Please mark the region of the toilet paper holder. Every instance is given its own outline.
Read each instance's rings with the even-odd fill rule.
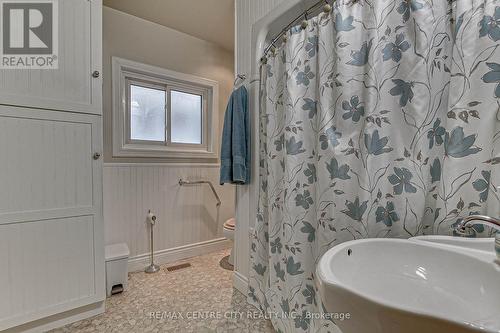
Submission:
[[[149,209],[147,216],[147,221],[149,222],[150,228],[150,246],[151,244],[150,253],[150,265],[145,268],[145,272],[148,273],[155,273],[159,271],[160,267],[154,263],[154,242],[153,244],[154,238],[154,226],[157,220],[157,217]]]

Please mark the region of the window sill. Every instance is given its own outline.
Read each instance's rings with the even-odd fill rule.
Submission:
[[[121,147],[116,147],[113,151],[113,157],[144,157],[168,159],[203,159],[212,160],[218,158],[218,153],[205,150],[187,149],[183,149],[161,146],[142,146],[135,144],[126,144]]]

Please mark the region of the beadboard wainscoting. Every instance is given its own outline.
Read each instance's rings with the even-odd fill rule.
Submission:
[[[249,241],[250,235],[256,216],[258,192],[258,172],[259,168],[258,159],[258,111],[253,110],[251,105],[250,113],[252,117],[252,132],[253,139],[252,146],[252,180],[250,186],[238,186],[237,191],[237,200],[236,217],[238,221],[238,228],[235,235],[235,242],[237,245],[235,264],[234,285],[242,292],[246,294],[246,290],[247,278],[249,270],[249,252],[250,246]],[[236,24],[236,30],[235,65],[236,73],[250,75],[252,70],[252,28],[254,24],[286,0],[236,0],[235,4]],[[258,83],[251,85],[246,85],[252,97],[252,89],[257,89]]]
[[[235,188],[230,185],[218,186],[219,166],[212,164],[179,164],[110,163],[104,164],[103,185],[105,237],[105,244],[126,243],[130,250],[129,271],[142,270],[149,261],[150,242],[149,226],[146,220],[148,211],[151,210],[157,217],[157,222],[154,228],[154,247],[157,263],[165,263],[228,247],[230,243],[222,235],[223,223],[229,218],[234,216]],[[178,182],[181,178],[187,180],[210,180],[214,185],[221,199],[222,203],[220,207],[216,207],[216,200],[208,185],[195,185],[179,186]]]

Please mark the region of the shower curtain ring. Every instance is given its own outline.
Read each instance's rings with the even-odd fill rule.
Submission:
[[[306,29],[308,25],[308,13],[307,10],[304,14],[304,19],[301,24],[301,28],[304,29]]]
[[[274,57],[276,54],[276,48],[274,44],[275,43],[273,43],[270,49],[271,52]]]
[[[330,13],[332,9],[332,7],[328,2],[328,0],[325,0],[325,4],[323,8],[323,11],[326,13]]]

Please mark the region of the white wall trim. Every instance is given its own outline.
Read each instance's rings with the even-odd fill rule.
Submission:
[[[1,332],[10,333],[33,333],[46,332],[50,330],[62,327],[69,324],[101,314],[105,312],[105,301],[95,303],[61,313],[41,319],[8,329]]]
[[[182,246],[158,251],[155,251],[154,256],[154,260],[156,264],[165,264],[201,255],[222,250],[230,247],[232,242],[224,238],[218,238],[216,239]],[[150,254],[146,253],[130,258],[128,262],[128,271],[131,272],[142,271],[150,262]]]
[[[234,288],[241,292],[245,297],[248,293],[248,278],[244,276],[239,272],[234,270],[233,275],[233,284]]]
[[[163,163],[165,162],[159,163],[155,163],[151,162],[147,163],[131,162],[122,163],[116,162],[108,163],[104,162],[103,167],[160,167],[183,167],[200,168],[219,168],[221,163]]]

